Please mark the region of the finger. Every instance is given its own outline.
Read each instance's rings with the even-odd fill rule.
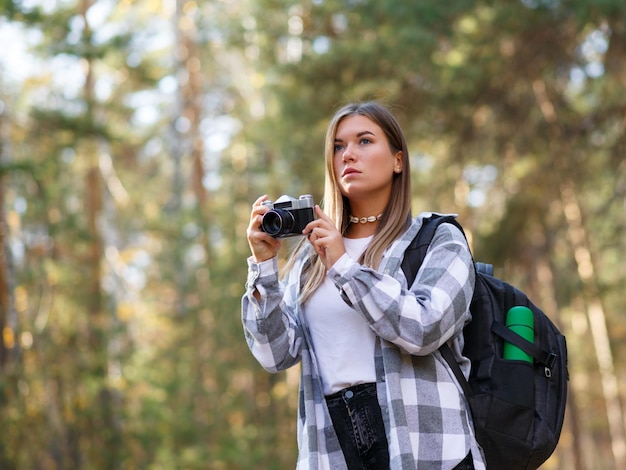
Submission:
[[[305,233],[312,241],[316,241],[329,236],[330,231],[324,227],[317,224],[318,225],[313,225],[305,227]],[[311,229],[307,231],[307,227]]]
[[[323,212],[323,211],[318,204],[314,208],[317,218],[309,223],[304,229],[302,233],[308,235],[315,227],[324,228],[330,231],[334,229],[335,225],[331,218]]]
[[[261,204],[264,200],[268,199],[266,195],[256,200],[252,208],[250,219],[250,226],[254,225],[258,227],[261,225],[261,221],[264,214],[270,210],[270,208]]]
[[[260,204],[266,200],[268,200],[268,195],[263,195],[256,199],[256,200],[253,205],[253,207],[259,206]]]
[[[319,205],[315,205],[314,209],[316,214],[317,218],[323,220],[327,222],[333,223],[332,219],[326,214],[324,212]]]
[[[315,251],[319,254],[323,256],[324,255],[325,247],[325,242],[319,237],[318,237],[314,234],[308,238]]]
[[[282,241],[279,239],[275,238],[263,231],[256,227],[252,226],[248,231],[248,239],[251,245],[254,245],[260,247],[267,247],[280,248]]]
[[[250,232],[254,231],[256,232],[261,227],[262,221],[262,215],[253,213],[250,220],[248,228],[249,233]]]
[[[307,236],[308,240],[315,250],[318,252],[321,245],[320,238],[321,240],[321,234],[319,228],[315,227],[307,234]]]
[[[268,199],[267,195],[265,195],[260,197],[255,200],[252,206],[252,211],[250,212],[254,213],[260,208],[264,207],[262,204],[264,201]]]

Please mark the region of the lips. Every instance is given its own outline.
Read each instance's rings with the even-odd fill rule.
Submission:
[[[344,177],[353,174],[360,173],[358,170],[352,167],[348,167],[344,169],[342,173],[342,177]]]

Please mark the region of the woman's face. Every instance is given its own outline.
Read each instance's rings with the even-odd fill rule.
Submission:
[[[392,153],[387,137],[382,129],[367,117],[358,114],[345,117],[339,124],[335,135],[333,164],[335,176],[342,194],[351,201],[366,200],[376,203],[376,206],[385,205],[390,197],[394,172],[400,172],[402,168],[402,151]]]

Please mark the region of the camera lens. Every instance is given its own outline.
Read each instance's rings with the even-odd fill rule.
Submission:
[[[294,217],[290,212],[280,209],[276,209],[267,212],[263,217],[262,222],[262,229],[271,236],[276,237],[290,232],[294,225]]]

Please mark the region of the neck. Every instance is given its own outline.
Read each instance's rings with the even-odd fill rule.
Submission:
[[[351,215],[359,218],[366,217],[376,217],[384,212],[386,204],[380,204],[362,201],[350,201],[350,209]]]
[[[346,238],[350,238],[354,239],[361,238],[365,238],[374,235],[379,222],[374,223],[362,224],[350,224],[347,229],[345,234]]]
[[[354,198],[350,199],[350,212],[352,216],[360,218],[365,217],[376,217],[384,211],[388,201],[388,198],[365,198],[367,199]],[[346,237],[351,238],[362,238],[374,235],[380,222],[377,219],[375,222],[359,223],[349,223],[346,233]]]

